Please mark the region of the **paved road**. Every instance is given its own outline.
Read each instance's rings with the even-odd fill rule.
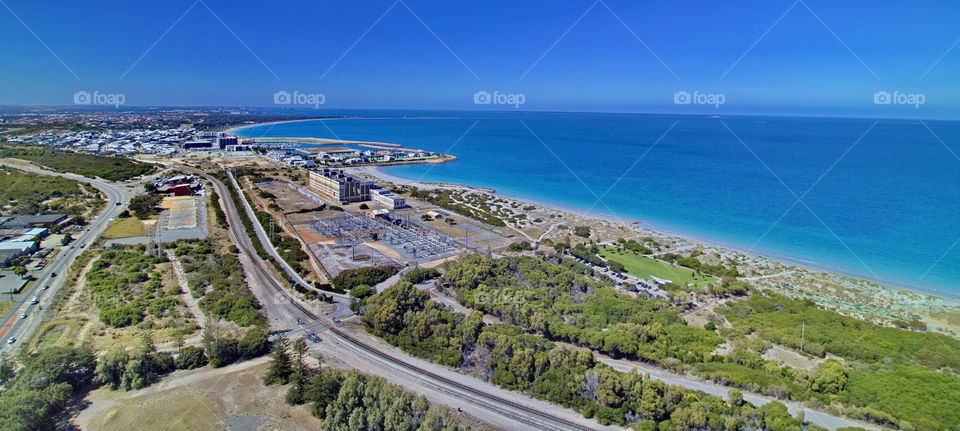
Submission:
[[[22,302],[15,304],[0,323],[0,338],[4,341],[0,345],[0,351],[16,349],[40,326],[42,313],[38,312],[48,299],[54,296],[61,287],[71,264],[82,251],[99,236],[116,214],[123,210],[134,192],[126,186],[97,179],[91,179],[73,174],[63,174],[36,168],[32,168],[0,162],[1,165],[45,175],[59,176],[89,184],[103,192],[107,200],[107,205],[96,218],[90,221],[85,230],[76,235],[71,247],[65,247],[43,270],[31,273],[37,280],[29,289],[21,294]],[[40,304],[31,304],[29,299],[36,295],[40,298]],[[8,345],[7,340],[11,337],[16,338],[17,342]],[[49,289],[44,291],[41,287],[49,285]],[[28,314],[26,319],[19,318],[23,314]],[[115,205],[118,201],[122,205]]]
[[[243,193],[242,189],[239,185],[231,172],[227,173],[232,186],[238,194],[248,217],[253,223],[254,230],[260,242],[271,256],[281,265],[281,269],[286,273],[290,280],[309,290],[333,296],[337,301],[346,301],[348,305],[352,299],[350,296],[333,292],[325,291],[318,289],[308,282],[301,276],[281,257],[272,243],[269,239],[267,233],[257,220],[254,210]],[[219,181],[214,180],[220,185]]]
[[[312,307],[289,294],[266,263],[255,252],[225,186],[214,178],[207,176],[224,203],[230,227],[229,236],[241,250],[240,259],[246,270],[249,285],[263,305],[273,328],[286,329],[303,326],[309,329],[326,328],[321,342],[310,345],[313,351],[370,374],[376,375],[428,397],[432,401],[454,408],[463,408],[469,414],[502,429],[520,430],[615,429],[601,426],[573,411],[503,389],[439,366],[412,357],[388,346],[376,345],[376,341],[358,339],[339,335],[340,331],[327,325],[328,316],[322,317]]]
[[[302,285],[312,290],[333,296],[337,308],[331,317],[338,319],[346,318],[353,314],[350,305],[353,299],[347,295],[321,291],[307,284],[277,253],[268,239],[266,233],[256,220],[252,209],[241,192],[240,194],[241,201],[248,216],[253,222],[254,229],[257,234],[257,239],[265,248],[283,267],[287,276],[294,274]],[[197,172],[210,181],[222,201],[226,206],[225,210],[228,220],[230,229],[229,233],[232,241],[241,248],[253,250],[253,240],[247,234],[238,214],[238,210],[230,197],[229,189],[215,177]],[[285,301],[282,297],[271,298],[270,302]],[[231,181],[233,187],[238,187],[235,181]],[[251,259],[248,264],[255,263]],[[269,280],[260,280],[264,283]],[[239,188],[235,189],[239,194]],[[257,261],[260,258],[255,256]],[[268,306],[273,304],[264,304]]]

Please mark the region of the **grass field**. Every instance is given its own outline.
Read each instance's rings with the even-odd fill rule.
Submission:
[[[142,236],[148,235],[148,232],[142,221],[134,217],[130,217],[126,218],[119,218],[113,221],[104,232],[102,236],[107,239],[115,239]]]
[[[696,275],[694,271],[690,269],[673,265],[627,251],[623,252],[613,247],[604,246],[600,248],[600,255],[607,259],[612,259],[623,264],[629,274],[641,277],[654,276],[663,279],[670,280],[676,284],[683,285],[693,284],[693,288],[698,289],[717,281],[717,278],[704,275]]]
[[[0,315],[4,315],[12,306],[13,304],[14,303],[8,300],[0,300]]]

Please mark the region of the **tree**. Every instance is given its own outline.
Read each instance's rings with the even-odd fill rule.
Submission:
[[[285,336],[281,335],[274,341],[271,353],[271,362],[268,371],[264,378],[265,385],[280,384],[287,384],[292,371],[291,360],[288,352],[289,342]]]
[[[132,198],[129,203],[128,208],[136,214],[138,218],[145,219],[159,212],[158,206],[162,198],[160,195],[152,194],[142,194],[144,195],[139,195]]]
[[[359,209],[361,210],[365,210],[369,209],[369,207],[366,203],[362,203],[359,205]]]
[[[623,273],[625,270],[624,265],[620,262],[612,259],[607,261],[608,268],[612,271],[616,273]]]
[[[267,330],[261,327],[254,327],[247,331],[243,338],[240,341],[238,347],[238,353],[241,358],[248,359],[258,357],[268,352],[270,348]]]
[[[836,360],[831,359],[822,363],[813,377],[811,383],[811,390],[823,393],[838,393],[844,389],[846,385],[848,377],[843,364]]]
[[[576,226],[574,229],[574,234],[583,238],[589,238],[591,234],[591,228],[588,226]]]
[[[25,276],[28,272],[27,268],[26,268],[22,266],[17,266],[13,271],[15,275],[17,275],[21,277],[21,278],[25,278]]]
[[[2,352],[4,353],[0,353],[0,386],[6,385],[9,382],[13,381],[16,374],[15,369],[15,365],[9,357],[6,352]]]
[[[61,245],[65,245],[63,246],[70,244],[73,240],[73,238],[71,234],[65,234],[61,240]]]
[[[100,359],[96,369],[97,380],[111,389],[115,390],[120,387],[129,357],[126,351],[121,347],[116,347],[103,355]]]
[[[302,404],[304,401],[304,395],[308,376],[306,365],[304,358],[308,348],[306,342],[303,338],[299,338],[293,343],[294,361],[294,369],[291,378],[292,386],[287,394],[287,403],[294,405]]]
[[[193,346],[187,346],[182,348],[181,348],[177,356],[175,364],[177,369],[193,369],[202,367],[206,365],[208,361],[203,349]]]

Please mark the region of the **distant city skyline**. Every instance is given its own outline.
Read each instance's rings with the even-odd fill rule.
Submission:
[[[951,119],[960,117],[960,85],[955,78],[960,67],[960,31],[954,26],[960,7],[956,2],[829,2],[820,0],[748,1],[731,3],[681,2],[641,4],[619,0],[601,0],[522,3],[499,1],[470,3],[411,0],[384,0],[353,2],[292,2],[272,5],[216,0],[188,0],[149,4],[89,4],[6,1],[0,11],[0,32],[9,60],[1,72],[0,105],[51,105],[94,104],[136,106],[318,107],[340,109],[506,110],[730,115],[735,114]]]

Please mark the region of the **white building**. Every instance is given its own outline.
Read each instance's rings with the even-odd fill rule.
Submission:
[[[385,189],[378,189],[370,189],[370,197],[373,201],[390,209],[402,208],[406,206],[405,199],[406,198],[395,195],[391,192]]]

